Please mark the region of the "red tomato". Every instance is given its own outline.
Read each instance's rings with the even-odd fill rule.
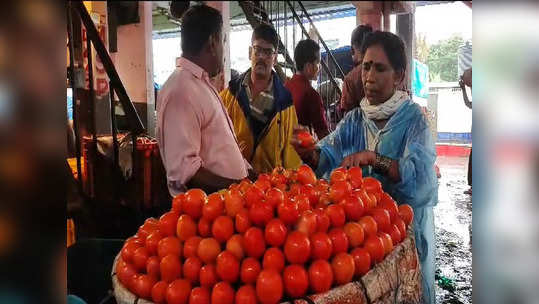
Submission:
[[[365,192],[372,193],[381,192],[382,190],[382,186],[380,182],[376,179],[372,177],[367,177],[363,178],[363,188],[367,191]]]
[[[371,264],[371,258],[369,253],[366,249],[362,248],[355,248],[355,249],[350,252],[352,253],[350,253],[354,260],[355,264],[355,274],[358,278],[364,275],[370,270]]]
[[[162,235],[161,235],[160,231],[157,230],[148,235],[148,236],[145,241],[145,245],[151,255],[156,255],[157,253],[157,249],[159,241],[162,239]]]
[[[251,227],[251,222],[249,218],[249,213],[247,209],[242,209],[242,210],[238,212],[235,216],[235,223],[236,231],[240,233],[244,233],[247,229]]]
[[[321,259],[328,260],[331,256],[333,248],[333,245],[329,236],[325,233],[321,232],[318,232],[310,236],[311,249],[312,259]]]
[[[285,225],[291,225],[295,224],[298,219],[300,215],[299,212],[298,207],[294,202],[289,200],[285,200],[285,202],[281,203],[278,207],[278,215]]]
[[[346,169],[342,167],[340,167],[333,170],[330,176],[330,183],[333,184],[340,181],[347,181],[348,177],[348,173]]]
[[[140,246],[144,246],[145,244],[145,239],[140,238],[135,236],[128,238],[125,242],[123,247],[124,247],[130,244],[135,244]]]
[[[244,285],[240,287],[236,293],[235,298],[235,304],[257,304],[256,290],[255,289],[252,285]]]
[[[331,185],[329,191],[329,196],[332,202],[336,204],[337,204],[348,195],[351,193],[352,189],[350,184],[346,181],[337,181]]]
[[[203,206],[207,199],[207,195],[203,190],[199,189],[190,189],[186,194],[184,202],[182,205],[182,211],[186,214],[193,218],[194,220],[198,220],[202,215],[202,210]]]
[[[281,277],[279,273],[272,269],[267,270],[263,270],[259,275],[256,282],[256,291],[259,302],[263,304],[274,304],[279,303],[283,295],[283,282]]]
[[[310,266],[308,270],[309,278],[311,289],[314,293],[321,293],[327,291],[331,288],[333,281],[333,272],[330,264],[325,260],[320,260],[320,259],[313,262]]]
[[[351,185],[354,189],[359,189],[362,185],[362,169],[359,167],[353,167],[347,170],[349,181]]]
[[[391,222],[389,212],[386,210],[382,208],[377,207],[369,210],[368,213],[376,221],[377,225],[379,231],[388,231],[390,227]]]
[[[343,208],[345,212],[346,216],[347,221],[357,221],[360,219],[364,212],[364,207],[363,203],[357,196],[353,195],[349,195],[343,199],[340,204]]]
[[[270,188],[266,194],[266,203],[270,205],[274,208],[275,208],[285,200],[285,196],[284,194],[280,189],[276,188]]]
[[[349,241],[350,246],[353,248],[360,246],[363,243],[364,239],[364,231],[361,225],[355,222],[350,222],[345,225],[343,229]]]
[[[385,192],[381,194],[381,199],[378,204],[378,207],[384,208],[385,209],[389,212],[391,221],[395,221],[395,219],[399,217],[398,205],[396,203],[391,197],[390,195]]]
[[[178,237],[181,241],[185,241],[191,237],[195,236],[197,233],[197,225],[193,219],[193,218],[186,214],[182,214],[179,218],[177,222],[176,233]]]
[[[243,259],[244,255],[244,245],[243,236],[239,234],[235,234],[228,240],[226,246],[226,250],[230,252],[240,261]]]
[[[219,216],[223,214],[224,208],[224,200],[221,194],[217,193],[214,193],[209,196],[208,197],[207,202],[203,205],[202,210],[202,217],[208,220],[208,221],[212,221],[214,220]]]
[[[159,222],[159,232],[164,236],[174,236],[176,233],[176,227],[178,220],[179,216],[178,213],[174,212],[167,212],[160,217]]]
[[[284,268],[285,264],[285,258],[283,252],[279,249],[275,247],[274,247],[267,249],[264,254],[263,259],[263,269],[273,269],[281,273]]]
[[[302,264],[306,262],[310,257],[311,247],[310,242],[308,237],[305,233],[298,231],[292,231],[288,236],[285,243],[284,247],[284,251],[287,261],[293,264]]]
[[[307,131],[301,131],[297,133],[297,138],[301,146],[305,148],[309,147],[313,145],[314,145],[314,140],[310,133]]]
[[[197,236],[194,236],[190,238],[184,243],[183,258],[196,257],[197,255],[198,247],[202,239],[203,238],[201,238]]]
[[[310,210],[306,210],[308,211],[303,212],[297,223],[296,228],[297,230],[302,232],[309,236],[316,232],[317,226],[317,215],[313,212]]]
[[[312,169],[307,165],[303,165],[298,168],[297,173],[297,181],[303,185],[314,185],[316,182],[316,176]]]
[[[156,256],[152,256],[148,258],[146,266],[146,273],[150,276],[157,280],[160,278],[160,261],[158,257]]]
[[[152,296],[152,301],[157,304],[161,304],[165,303],[166,293],[166,292],[168,285],[167,283],[163,281],[158,281],[152,288],[151,294]]]
[[[128,263],[132,263],[134,253],[137,249],[142,247],[143,246],[135,243],[129,243],[131,244],[124,245],[121,251],[121,253],[123,261],[127,262]]]
[[[160,259],[167,255],[172,254],[181,257],[182,253],[182,247],[181,243],[178,238],[177,238],[173,236],[169,236],[162,239],[158,242],[157,252]]]
[[[218,281],[218,277],[215,266],[214,264],[208,264],[203,266],[202,266],[200,270],[199,277],[200,285],[211,289],[217,282]]]
[[[329,205],[326,209],[326,213],[330,219],[331,225],[333,227],[341,227],[345,224],[346,220],[346,214],[344,209],[341,205],[333,204],[334,205]]]
[[[213,222],[212,229],[212,233],[215,239],[221,243],[225,243],[232,236],[234,232],[234,223],[231,217],[222,215],[224,216],[220,216]]]
[[[379,237],[375,235],[376,236],[370,236],[365,240],[364,247],[369,253],[371,257],[371,262],[376,263],[383,261],[385,250],[382,240]]]
[[[320,195],[319,193],[313,185],[307,184],[309,185],[303,185],[301,188],[300,193],[305,195],[308,197],[311,207],[315,206],[319,203],[319,199]]]
[[[303,297],[306,293],[309,286],[308,273],[302,265],[293,264],[286,267],[283,273],[283,281],[285,290],[288,295],[293,298],[298,298]]]
[[[244,237],[244,242],[245,250],[248,256],[256,258],[260,258],[263,254],[265,250],[266,244],[265,245],[264,235],[261,229],[255,227],[251,227],[245,232]]]
[[[371,199],[371,198],[363,188],[361,189],[354,190],[353,194],[356,195],[363,203],[366,211],[367,210],[376,207],[376,202]]]
[[[300,194],[301,192],[301,188],[302,188],[301,184],[297,183],[291,183],[293,184],[289,184],[290,188],[290,189],[287,194],[288,194],[288,197],[295,197],[295,196]]]
[[[182,275],[182,266],[179,258],[175,255],[170,254],[162,258],[160,264],[160,268],[161,280],[162,280],[168,283],[173,281]]]
[[[244,208],[244,201],[241,192],[238,190],[231,190],[226,192],[225,191],[224,197],[226,214],[230,216],[236,216],[236,214]]]
[[[137,272],[135,268],[131,265],[127,263],[123,262],[124,263],[118,263],[116,270],[118,278],[123,285],[125,286],[129,286],[131,282],[130,282],[132,277],[137,274]]]
[[[332,260],[332,268],[334,276],[335,282],[340,285],[348,283],[352,280],[355,273],[355,263],[353,258],[350,254],[344,253],[338,253]]]
[[[390,233],[389,233],[391,237],[393,245],[396,246],[402,239],[400,231],[397,226],[398,225],[392,224],[391,226]]]
[[[264,192],[259,188],[255,186],[251,186],[244,194],[245,205],[248,209],[253,204],[257,202],[261,202],[264,201],[265,197]]]
[[[318,208],[314,210],[314,212],[317,216],[317,227],[316,231],[318,232],[322,232],[326,233],[328,230],[330,226],[330,219],[328,215],[326,214],[325,209],[319,208]]]
[[[254,183],[254,186],[262,190],[263,194],[264,193],[271,188],[271,183],[269,177],[266,179],[261,179],[259,175],[259,179]]]
[[[139,296],[141,298],[147,299],[151,299],[151,294],[152,288],[156,281],[153,277],[146,275],[142,274],[144,275],[139,275],[134,284],[135,294]]]
[[[184,278],[189,280],[192,284],[196,284],[199,282],[199,278],[200,270],[202,266],[202,264],[201,260],[197,257],[190,257],[185,260],[183,267],[183,276]]]
[[[242,180],[239,185],[239,189],[243,195],[244,194],[245,194],[249,188],[250,188],[254,185],[253,184],[249,179],[246,178]]]
[[[335,255],[342,252],[347,252],[349,247],[349,241],[343,229],[341,228],[333,228],[329,231],[328,236],[330,237],[333,247],[332,254]]]
[[[311,210],[311,207],[309,199],[306,195],[302,194],[299,194],[294,197],[294,200],[297,206],[298,206],[298,210],[300,215],[304,212],[308,210]]]
[[[384,247],[384,255],[386,255],[390,253],[393,249],[393,243],[390,235],[384,232],[378,232],[378,237],[382,240]]]
[[[214,304],[233,304],[234,300],[235,292],[231,285],[227,282],[222,281],[218,283],[217,283],[212,290],[211,297],[211,303]]]
[[[144,224],[140,227],[137,233],[141,238],[146,239],[147,236],[153,232],[159,230],[159,225],[157,220],[153,219],[149,218],[151,219],[147,219]]]
[[[404,240],[406,236],[406,225],[404,221],[400,218],[397,218],[394,222],[394,223],[397,227],[398,228],[400,233],[401,233],[401,240]]]
[[[220,246],[217,240],[213,238],[206,238],[201,240],[198,247],[197,252],[198,257],[206,264],[209,264],[214,263],[221,250]]]
[[[195,287],[191,292],[189,299],[189,304],[210,304],[210,293],[208,289],[203,287]]]
[[[249,257],[245,259],[244,259],[241,264],[241,281],[246,284],[254,284],[261,270],[261,266],[258,260],[254,258],[250,257]]]
[[[233,283],[237,281],[239,277],[240,264],[237,258],[230,252],[225,250],[226,251],[221,252],[217,258],[216,263],[216,268],[218,276],[224,281],[231,283]]]
[[[211,222],[204,218],[201,218],[198,223],[198,232],[201,237],[207,237],[211,236]]]
[[[378,225],[376,221],[370,216],[363,216],[359,221],[358,223],[362,226],[366,237],[376,235],[376,234],[378,230]]]
[[[136,249],[133,255],[133,264],[137,270],[141,271],[142,270],[146,269],[146,267],[147,261],[150,255],[148,251],[145,247],[141,247]]]
[[[274,217],[273,206],[264,202],[260,201],[252,204],[249,210],[249,218],[252,223],[258,226],[263,227]]]
[[[174,198],[172,202],[172,211],[173,211],[179,215],[182,211],[182,205],[184,204],[185,198],[185,193],[181,193],[174,197]]]
[[[270,221],[266,226],[265,231],[265,240],[269,245],[277,247],[281,246],[285,242],[287,233],[287,229],[283,222],[280,219],[276,218]]]
[[[166,304],[184,304],[188,303],[189,297],[191,290],[191,284],[188,280],[182,279],[178,279],[169,284],[166,293]]]
[[[399,216],[400,214],[401,219],[405,222],[407,227],[411,224],[413,220],[414,214],[413,210],[411,206],[407,204],[403,204],[398,206]]]

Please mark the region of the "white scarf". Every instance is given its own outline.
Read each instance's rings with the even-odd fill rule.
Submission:
[[[396,90],[394,94],[386,101],[380,104],[376,105],[371,105],[365,96],[360,102],[360,106],[362,110],[367,116],[370,120],[383,120],[387,119],[394,114],[401,104],[405,101],[409,99],[408,94],[404,91]]]

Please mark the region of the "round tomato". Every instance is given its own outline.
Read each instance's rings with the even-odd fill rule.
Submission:
[[[179,216],[178,213],[174,212],[167,212],[160,217],[159,222],[159,232],[164,236],[171,236],[175,235],[176,231],[176,227],[178,220]]]
[[[297,138],[299,142],[301,147],[307,148],[314,145],[314,140],[310,133],[307,131],[301,131],[297,133]]]
[[[165,256],[171,254],[181,257],[182,253],[182,247],[181,243],[178,238],[177,238],[173,236],[169,236],[160,240],[158,243],[157,251],[159,258],[163,258]]]
[[[357,221],[360,219],[364,212],[364,207],[363,203],[357,196],[353,195],[349,195],[343,199],[340,204],[343,208],[345,212],[346,216],[347,221]]]
[[[390,235],[384,232],[378,232],[378,237],[382,240],[384,247],[384,255],[386,255],[390,253],[393,249],[393,243]]]
[[[224,281],[220,281],[222,282],[217,283],[212,290],[211,297],[211,303],[214,304],[233,304],[234,300],[235,292],[230,283]]]
[[[217,258],[216,263],[216,268],[218,276],[224,281],[231,283],[233,283],[237,281],[239,277],[240,268],[240,264],[237,258],[230,252],[225,250],[225,251],[221,252]]]
[[[133,276],[137,274],[137,272],[135,268],[131,265],[127,263],[123,262],[124,263],[118,263],[116,270],[117,276],[121,283],[125,286],[129,286],[131,282],[130,281]]]
[[[234,223],[231,217],[222,215],[224,216],[220,216],[213,222],[212,227],[212,233],[214,238],[221,243],[225,243],[232,236],[234,232]]]
[[[135,250],[133,257],[133,264],[137,270],[141,271],[142,270],[146,269],[146,264],[148,259],[150,255],[148,251],[145,247],[140,247]]]
[[[208,264],[203,266],[202,266],[199,273],[199,277],[200,285],[211,289],[217,282],[218,281],[218,277],[215,266],[214,264]]]
[[[411,224],[413,220],[414,214],[413,210],[411,206],[407,204],[403,204],[398,206],[398,209],[400,217],[405,223],[407,227]]]
[[[239,189],[243,195],[244,194],[248,191],[249,187],[250,189],[253,185],[253,184],[249,179],[246,178],[242,180],[239,185]]]
[[[181,193],[177,195],[176,195],[173,200],[172,203],[172,211],[176,212],[174,213],[180,214],[182,211],[182,207],[184,203],[185,199],[185,193]]]
[[[236,216],[237,213],[244,208],[244,201],[241,192],[238,190],[230,190],[226,192],[225,192],[224,196],[225,208],[226,214],[229,216]]]
[[[383,261],[385,250],[382,240],[377,236],[375,234],[374,236],[370,236],[365,240],[364,247],[369,253],[371,257],[371,262],[376,263]]]
[[[276,188],[270,188],[266,194],[266,203],[270,205],[274,208],[275,208],[285,200],[285,196],[284,194],[280,189]]]
[[[150,276],[157,280],[160,278],[160,261],[158,257],[156,256],[152,256],[148,258],[146,266],[146,273]]]
[[[148,235],[148,236],[145,241],[145,245],[151,255],[156,255],[157,253],[157,249],[159,241],[162,239],[162,235],[161,235],[160,231],[155,231]]]
[[[293,264],[286,267],[283,273],[283,281],[285,290],[288,295],[293,298],[298,298],[303,297],[306,293],[309,286],[308,274],[304,267],[300,265]]]
[[[358,223],[362,226],[366,237],[376,235],[378,228],[377,222],[370,216],[363,216],[359,221]]]
[[[318,232],[322,232],[326,233],[328,231],[331,222],[329,217],[323,208],[318,208],[314,210],[314,212],[317,216],[317,227],[316,231]]]
[[[303,185],[308,185],[306,184],[312,185],[316,184],[317,179],[315,174],[311,168],[307,165],[303,165],[298,168],[297,173],[297,181]]]
[[[191,216],[187,215],[188,214],[184,214],[179,217],[179,218],[177,222],[176,233],[178,237],[181,241],[185,241],[191,237],[195,236],[197,233],[197,225]]]
[[[390,233],[389,233],[391,237],[393,245],[396,246],[402,239],[400,231],[397,226],[398,225],[392,224],[391,226]]]
[[[260,258],[264,253],[266,246],[264,238],[264,234],[260,228],[255,227],[251,227],[245,232],[244,237],[244,242],[245,250],[248,256],[256,258]]]
[[[183,267],[183,276],[184,278],[189,280],[192,284],[196,284],[199,282],[199,278],[200,270],[202,266],[202,264],[201,260],[197,257],[190,257],[185,260]]]
[[[208,220],[208,221],[212,221],[214,220],[219,216],[223,214],[224,206],[224,201],[222,195],[218,193],[214,193],[209,196],[208,197],[207,202],[203,205],[202,210],[202,217]]]
[[[153,285],[151,292],[152,300],[152,301],[157,304],[161,304],[165,303],[166,296],[166,292],[168,285],[165,281],[160,281]]]
[[[276,218],[270,221],[266,226],[265,231],[265,239],[268,244],[272,246],[279,247],[285,242],[287,233],[287,229],[284,223],[280,219]]]
[[[241,281],[246,284],[254,284],[261,270],[261,266],[258,260],[254,258],[250,257],[249,257],[245,259],[244,259],[241,264]]]
[[[249,213],[247,209],[242,209],[242,210],[238,212],[235,216],[235,223],[236,231],[240,233],[243,233],[252,226],[251,222],[249,218]]]
[[[354,189],[359,189],[362,185],[363,181],[362,174],[362,169],[359,167],[353,167],[347,170],[349,181],[351,185]]]
[[[264,193],[271,188],[271,183],[269,177],[267,178],[263,178],[261,179],[259,175],[259,179],[254,183],[254,187],[256,187],[262,190],[263,194]]]
[[[327,260],[331,257],[333,249],[333,245],[329,236],[325,233],[321,232],[318,232],[310,236],[311,251],[312,259],[322,259]]]
[[[391,222],[389,212],[385,209],[377,207],[369,210],[368,213],[375,220],[377,224],[377,227],[379,231],[388,231],[390,227]]]
[[[310,210],[306,210],[308,211],[303,212],[298,221],[296,227],[297,230],[302,232],[309,236],[316,232],[317,226],[317,215],[313,212]]]
[[[315,293],[320,293],[328,291],[331,287],[333,282],[333,272],[330,264],[325,260],[320,259],[313,262],[308,269],[309,279],[311,290]]]
[[[287,237],[284,247],[284,251],[286,258],[289,263],[296,264],[302,264],[306,262],[310,257],[311,247],[310,242],[308,237],[305,233],[298,231],[292,231]]]
[[[207,237],[211,236],[211,222],[204,218],[200,218],[198,224],[198,234],[202,237]]]
[[[151,299],[151,293],[153,285],[156,283],[156,280],[152,277],[148,275],[139,275],[134,284],[135,294],[139,296],[141,298],[147,299]]]
[[[364,239],[364,231],[361,225],[355,222],[350,222],[345,225],[343,229],[349,241],[349,245],[353,248],[360,246],[363,243]]]
[[[305,195],[308,197],[310,204],[311,208],[312,207],[316,206],[319,202],[320,193],[319,195],[319,193],[313,185],[303,185],[301,188],[301,189],[300,193]]]
[[[178,279],[169,284],[166,293],[166,300],[167,304],[184,304],[188,303],[189,297],[191,290],[191,284],[188,280],[184,279]]]
[[[346,181],[337,181],[330,186],[329,193],[329,197],[334,204],[337,204],[348,195],[351,193],[352,189],[350,184]]]
[[[295,196],[300,194],[301,192],[301,188],[302,188],[301,184],[295,183],[291,184],[290,185],[290,189],[287,194],[289,198],[290,197],[295,197]]]
[[[392,223],[395,219],[399,217],[398,206],[394,200],[392,199],[390,195],[385,192],[381,194],[381,199],[378,204],[378,207],[384,208],[385,209],[389,212]]]
[[[256,290],[255,289],[252,285],[244,285],[240,287],[236,293],[235,298],[235,304],[257,304]]]
[[[216,239],[212,238],[206,238],[201,240],[198,246],[197,252],[198,256],[205,264],[209,264],[214,263],[217,257],[221,251],[221,248],[218,241]]]
[[[258,201],[260,202],[255,202],[250,206],[249,211],[249,219],[253,224],[258,226],[263,227],[274,217],[273,206],[263,201]]]
[[[369,253],[366,249],[362,248],[354,248],[356,249],[352,250],[350,254],[351,254],[354,260],[355,264],[355,273],[357,277],[360,277],[364,275],[370,270],[371,264],[371,258]]]
[[[190,189],[186,194],[184,202],[182,205],[182,211],[191,217],[195,220],[199,219],[202,215],[202,210],[203,206],[207,200],[207,195],[203,190],[199,189]]]
[[[396,218],[398,219],[395,219],[394,223],[397,227],[398,228],[400,233],[401,233],[401,240],[404,240],[406,236],[406,225],[404,221],[400,218]]]
[[[132,263],[133,261],[133,257],[134,253],[137,249],[142,247],[143,246],[136,243],[131,243],[124,245],[121,251],[122,260],[128,263]]]
[[[173,281],[182,275],[182,266],[180,260],[177,256],[171,254],[162,258],[160,262],[160,272],[162,280],[168,283]]]
[[[285,258],[283,252],[278,248],[274,247],[267,249],[264,254],[263,259],[263,269],[273,269],[281,273],[284,268],[285,264]]]
[[[368,193],[372,193],[381,192],[382,190],[382,186],[380,182],[376,178],[370,177],[367,177],[363,178],[363,187],[366,191]]]
[[[196,287],[191,291],[189,299],[189,304],[210,304],[210,293],[208,289],[203,287]]]
[[[340,205],[335,204],[328,206],[326,209],[326,213],[330,219],[331,225],[333,227],[341,227],[345,224],[346,220],[346,216],[344,208]]]
[[[252,186],[244,193],[245,205],[248,208],[255,203],[264,201],[265,197],[264,192],[259,188],[255,186]]]
[[[279,273],[272,269],[266,269],[261,271],[257,279],[256,284],[256,291],[259,302],[263,304],[274,304],[279,303],[283,295],[283,282],[281,277]]]
[[[230,252],[240,261],[243,259],[244,255],[244,245],[243,236],[239,234],[235,234],[227,241],[226,246],[226,250]]]
[[[335,282],[340,285],[348,283],[352,280],[355,273],[355,263],[353,258],[350,254],[344,253],[338,253],[332,260],[332,269],[334,276]]]
[[[341,228],[333,228],[329,231],[328,235],[330,238],[332,242],[333,247],[332,254],[335,255],[342,252],[347,252],[349,247],[349,241],[343,229]]]
[[[363,188],[361,189],[354,190],[353,194],[359,198],[363,203],[365,208],[365,211],[372,208],[376,207],[376,202],[371,199],[371,198]]]
[[[298,207],[299,214],[301,214],[306,211],[311,209],[310,201],[306,194],[299,194],[295,196],[294,199],[295,202]]]
[[[300,215],[299,213],[298,206],[293,201],[289,200],[285,200],[285,202],[281,203],[278,207],[277,212],[278,210],[278,215],[279,217],[285,225],[291,225],[295,224],[298,219]]]
[[[190,238],[184,243],[183,254],[183,258],[196,257],[197,255],[198,247],[202,239],[203,238],[201,238],[197,236],[194,236]]]
[[[348,177],[347,171],[345,168],[341,167],[340,167],[333,170],[330,176],[330,183],[333,184],[337,182],[346,181],[347,181]]]

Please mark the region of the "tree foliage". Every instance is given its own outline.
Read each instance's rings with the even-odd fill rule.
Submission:
[[[427,64],[429,68],[429,75],[430,81],[437,82],[441,81],[444,82],[454,82],[458,81],[458,48],[464,44],[464,39],[459,35],[455,35],[450,38],[432,45],[428,50]]]

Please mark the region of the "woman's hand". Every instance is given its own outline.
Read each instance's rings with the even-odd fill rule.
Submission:
[[[363,150],[365,151],[358,152],[350,155],[344,158],[342,164],[341,162],[341,166],[345,168],[354,167],[370,166],[374,166],[374,165],[376,161],[376,156],[375,152],[371,151]]]

